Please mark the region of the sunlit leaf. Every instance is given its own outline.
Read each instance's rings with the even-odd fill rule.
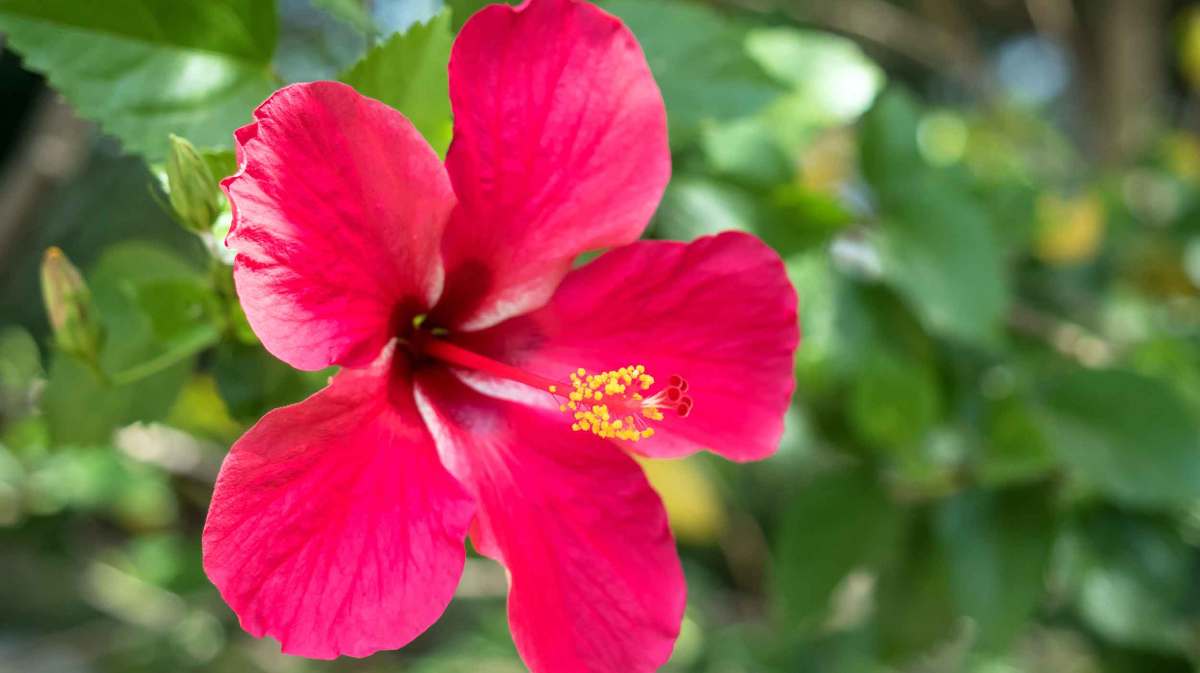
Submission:
[[[453,36],[450,30],[450,13],[447,9],[426,23],[413,24],[405,33],[397,34],[370,50],[366,56],[341,76],[340,80],[356,88],[360,93],[378,99],[404,113],[436,150],[443,156],[452,136],[447,69]]]
[[[710,164],[717,172],[750,184],[769,187],[791,179],[795,169],[791,161],[780,145],[772,127],[760,116],[731,121],[724,124],[707,124],[702,128],[701,143]]]
[[[184,386],[168,414],[166,422],[172,426],[197,435],[227,442],[237,437],[244,427],[232,418],[226,405],[220,396],[214,378],[207,374],[195,376]]]
[[[882,70],[865,55],[859,46],[849,39],[828,33],[780,27],[751,30],[747,40],[747,51],[770,75],[792,87],[795,95],[804,103],[796,108],[802,108],[812,124],[843,122],[851,121],[869,107],[885,80]]]
[[[114,0],[101,3],[82,3],[71,0],[0,0],[0,30],[30,69],[46,74],[49,80],[84,116],[98,121],[103,129],[119,138],[127,150],[158,160],[166,154],[168,133],[176,133],[205,148],[232,146],[232,131],[249,120],[249,112],[279,84],[270,69],[277,34],[274,0],[208,0],[204,2],[179,2],[175,0]]]

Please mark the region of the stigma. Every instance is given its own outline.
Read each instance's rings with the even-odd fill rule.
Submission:
[[[559,384],[547,386],[550,393],[563,398],[559,408],[572,416],[571,430],[578,432],[589,432],[602,438],[618,439],[636,442],[652,437],[655,431],[650,425],[650,421],[662,421],[665,417],[664,410],[685,418],[692,409],[693,401],[687,394],[688,382],[678,375],[671,376],[667,385],[651,393],[656,378],[646,372],[644,365],[630,365],[622,368],[591,374],[582,368],[570,373],[565,395],[561,394]]]

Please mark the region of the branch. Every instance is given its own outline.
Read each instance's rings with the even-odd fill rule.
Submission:
[[[1063,320],[1025,305],[1017,304],[1011,307],[1007,320],[1009,328],[1015,331],[1045,342],[1062,355],[1090,368],[1107,366],[1116,359],[1118,346],[1077,324]]]

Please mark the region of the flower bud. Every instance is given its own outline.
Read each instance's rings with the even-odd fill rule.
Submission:
[[[192,144],[183,138],[171,134],[170,139],[171,148],[166,167],[170,203],[184,227],[198,234],[208,234],[221,209],[219,188],[210,168]]]
[[[64,352],[82,359],[89,364],[97,365],[103,340],[103,330],[91,300],[90,291],[76,268],[57,247],[49,247],[45,253],[41,269],[41,277],[44,302],[57,345]]]

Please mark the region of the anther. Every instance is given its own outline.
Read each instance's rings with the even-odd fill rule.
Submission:
[[[648,425],[650,421],[664,420],[663,409],[673,408],[680,417],[690,413],[692,400],[683,394],[689,384],[680,376],[669,377],[670,385],[644,397],[641,391],[648,391],[656,381],[643,365],[631,365],[616,369],[592,374],[581,368],[571,373],[563,393],[557,393],[558,385],[546,386],[553,395],[562,396],[560,410],[569,412],[573,417],[572,430],[591,433],[603,438],[613,438],[636,442],[653,436],[654,432]]]

